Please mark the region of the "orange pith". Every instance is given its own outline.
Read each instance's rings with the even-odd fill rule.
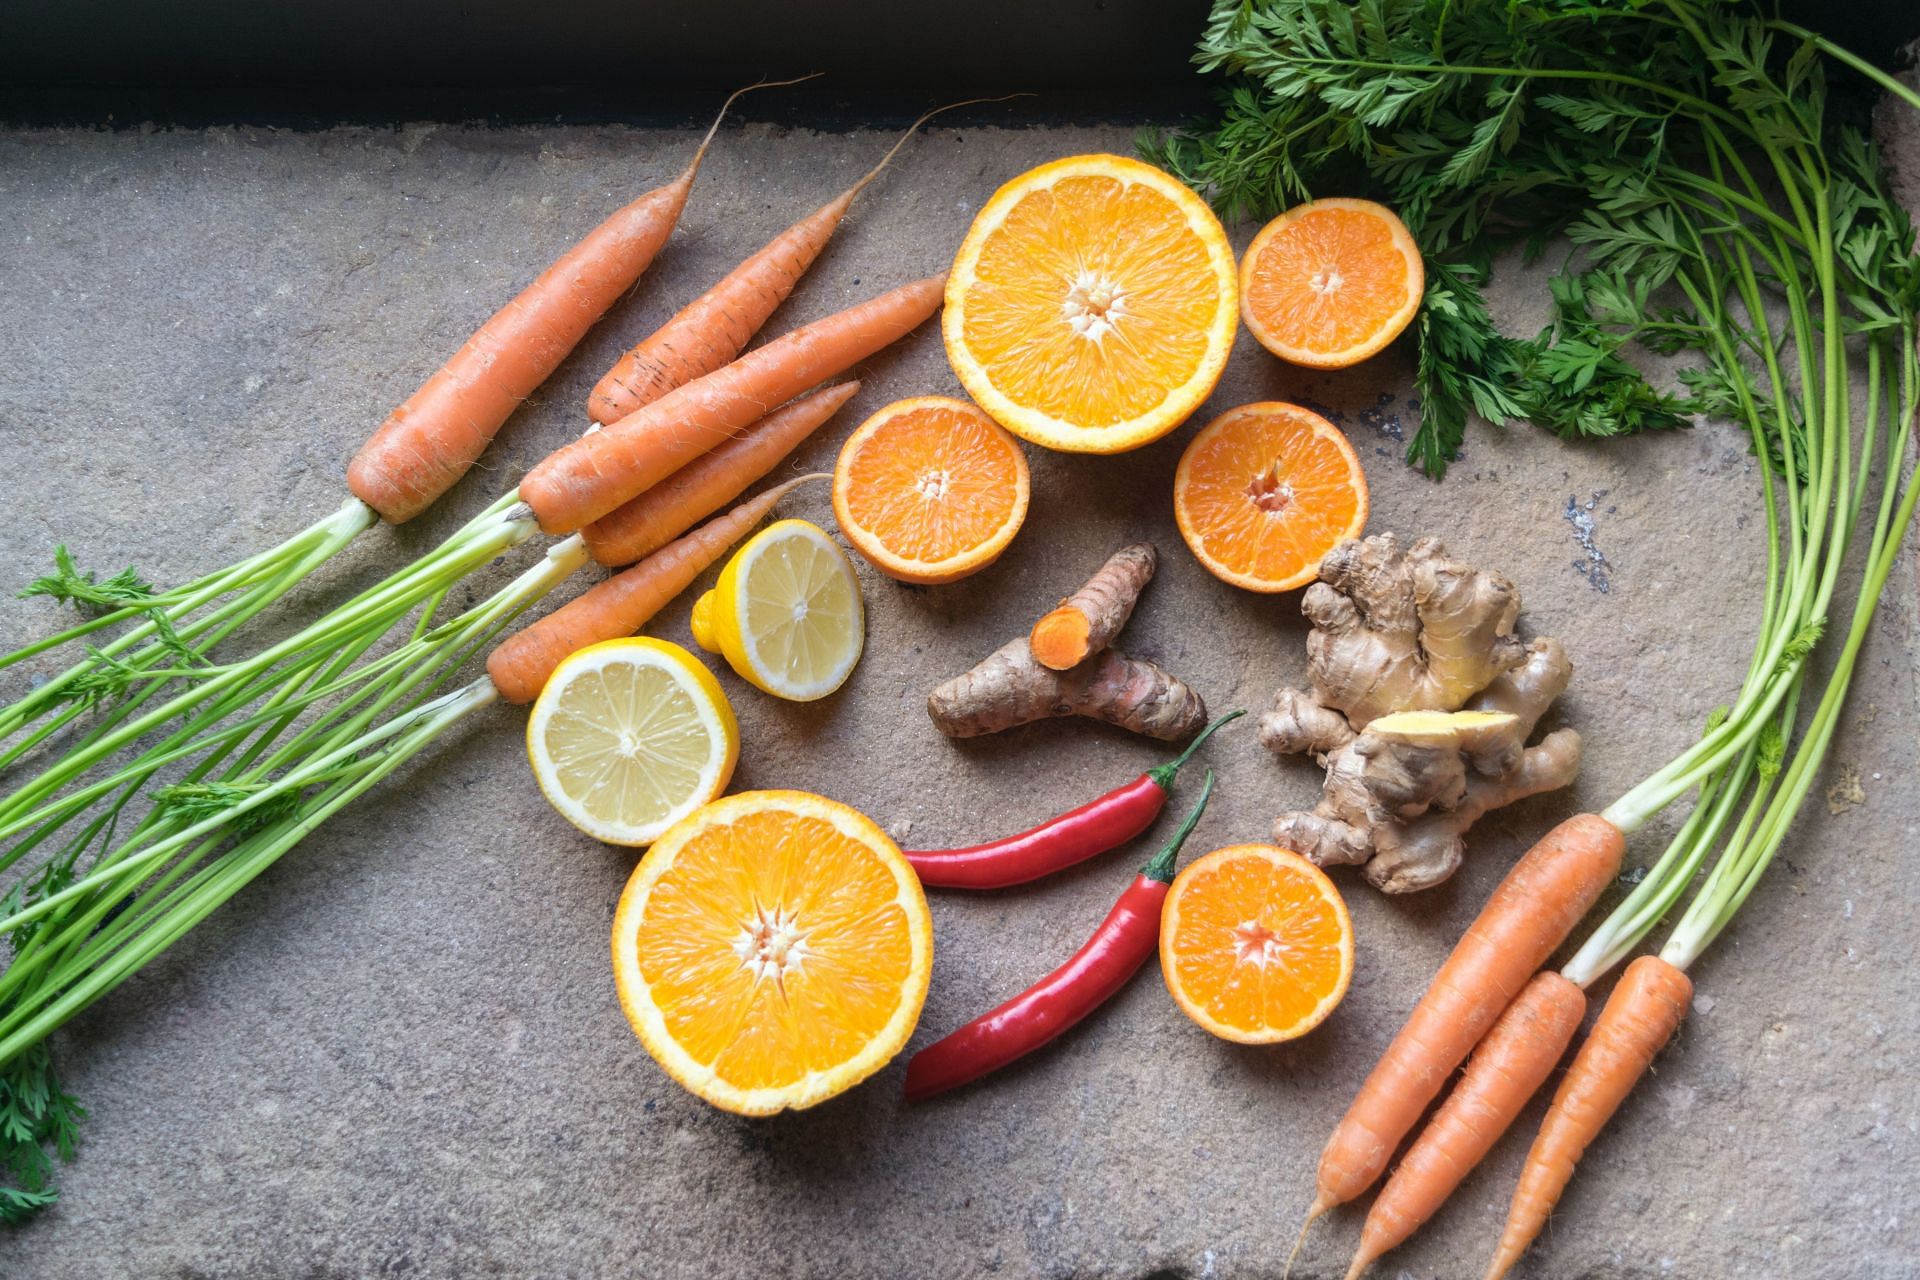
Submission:
[[[924,397],[892,403],[872,416],[849,437],[836,464],[833,493],[836,516],[844,535],[875,565],[896,578],[925,584],[949,582],[985,567],[1004,550],[1025,518],[1030,495],[1030,473],[1018,442],[974,405],[946,397]]]
[[[724,798],[689,817],[655,844],[630,881],[616,913],[613,940],[616,982],[624,1009],[647,1049],[678,1082],[714,1104],[746,1115],[810,1106],[853,1085],[889,1061],[910,1035],[926,992],[931,952],[930,918],[917,881],[898,850],[870,821],[844,805],[798,792],[755,792]]]
[[[1270,1043],[1296,1038],[1319,1024],[1341,1000],[1350,982],[1353,961],[1352,926],[1344,903],[1326,875],[1299,855],[1272,845],[1238,845],[1215,851],[1185,868],[1176,878],[1163,910],[1160,956],[1169,991],[1185,1013],[1213,1034],[1243,1043]]]
[[[1393,212],[1371,201],[1337,198],[1314,201],[1285,212],[1261,230],[1244,256],[1240,273],[1242,314],[1250,332],[1273,353],[1293,363],[1316,368],[1345,368],[1381,350],[1406,327],[1418,308],[1424,285],[1423,262],[1409,232]]]
[[[1112,452],[1137,447],[1172,430],[1205,399],[1220,375],[1233,338],[1236,288],[1231,249],[1217,220],[1193,192],[1152,166],[1113,155],[1072,156],[1021,175],[1001,188],[976,217],[949,276],[943,331],[954,370],[977,402],[1008,429],[1036,444],[1073,451]]]
[[[1321,559],[1336,545],[1363,532],[1369,509],[1368,491],[1359,459],[1342,432],[1317,414],[1285,402],[1258,402],[1229,410],[1199,431],[1182,454],[1175,476],[1175,521],[1194,555],[1218,578],[1250,590],[1271,593],[1293,590],[1315,579]]]

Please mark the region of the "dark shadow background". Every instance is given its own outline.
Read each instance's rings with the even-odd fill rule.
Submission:
[[[826,72],[818,85],[747,99],[740,114],[760,120],[804,119],[816,126],[910,117],[931,102],[1029,89],[1043,95],[1007,117],[1024,120],[1168,118],[1204,107],[1210,88],[1187,60],[1209,6],[1204,0],[794,0],[51,0],[0,0],[0,120],[29,124],[86,123],[116,126],[242,122],[300,127],[422,119],[660,122],[705,119],[716,94],[765,76]],[[1862,55],[1892,67],[1901,45],[1920,36],[1920,4],[1913,0],[1792,1],[1785,10]]]

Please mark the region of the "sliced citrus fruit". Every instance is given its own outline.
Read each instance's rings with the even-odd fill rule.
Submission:
[[[790,519],[775,523],[754,536],[730,559],[715,587],[696,602],[691,621],[693,637],[703,649],[722,654],[736,673],[763,691],[793,701],[812,701],[833,693],[845,682],[860,659],[864,640],[863,604],[857,577],[845,553],[822,529],[804,520]]]
[[[1345,904],[1328,876],[1299,854],[1272,845],[1248,844],[1218,849],[1183,869],[1175,879],[1163,907],[1159,951],[1167,987],[1182,1011],[1212,1034],[1241,1043],[1272,1043],[1300,1037],[1323,1021],[1346,995],[1353,967],[1352,925]]]
[[[1231,247],[1217,218],[1191,189],[1151,165],[1110,154],[1061,158],[1017,177],[998,190],[975,218],[949,274],[941,324],[951,366],[975,401],[1009,430],[1035,444],[1067,451],[1113,453],[1146,445],[1181,424],[1210,394],[1224,368],[1237,329],[1235,268]]]
[[[1390,209],[1368,200],[1330,197],[1298,206],[1276,217],[1257,234],[1243,258],[1240,271],[1240,306],[1247,328],[1266,349],[1291,363],[1321,369],[1346,368],[1380,351],[1405,329],[1418,309],[1424,286],[1423,258],[1404,224]]]
[[[1183,452],[1175,473],[1175,517],[1183,537],[1201,563],[1222,580],[1249,590],[1271,593],[1289,591],[1315,580],[1322,557],[1341,542],[1361,535],[1369,513],[1368,487],[1358,458],[1343,433],[1322,417],[1294,404],[1258,401],[1229,410],[1200,430]]]
[[[592,645],[568,657],[553,672],[528,717],[527,748],[537,783],[554,808],[584,833],[609,843],[633,846],[649,844],[673,823],[720,794],[729,782],[738,754],[738,726],[724,691],[706,667],[681,646],[643,636]]]
[[[924,397],[900,401],[882,408],[854,430],[840,452],[833,476],[833,505],[843,535],[877,568],[899,580],[930,585],[955,581],[991,564],[1012,540],[1027,514],[1030,496],[1030,473],[1020,443],[971,403],[946,397]]]
[[[741,1114],[760,1115],[812,1106],[845,1090],[880,1069],[905,1045],[920,1015],[931,973],[932,927],[924,892],[898,847],[870,819],[842,803],[798,791],[758,791],[725,797],[688,816],[657,841],[632,875],[617,905],[612,934],[613,973],[623,1010],[647,1050],[674,1080],[713,1105]]]

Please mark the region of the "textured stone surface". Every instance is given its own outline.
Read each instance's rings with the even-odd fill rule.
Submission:
[[[1563,637],[1580,668],[1560,714],[1588,734],[1587,767],[1572,794],[1535,798],[1480,824],[1464,872],[1435,893],[1389,901],[1342,875],[1358,933],[1358,976],[1340,1013],[1301,1043],[1254,1050],[1211,1040],[1178,1014],[1151,971],[1067,1041],[985,1085],[909,1111],[897,1100],[902,1064],[819,1110],[751,1123],[706,1108],[664,1078],[626,1029],[607,974],[606,924],[633,855],[587,842],[547,809],[526,774],[517,712],[499,708],[343,815],[58,1041],[60,1063],[94,1115],[59,1208],[0,1240],[0,1274],[37,1277],[475,1275],[1264,1277],[1280,1274],[1329,1127],[1447,949],[1514,855],[1565,813],[1602,804],[1688,741],[1743,669],[1762,568],[1755,463],[1723,426],[1605,447],[1480,428],[1445,484],[1426,483],[1397,462],[1413,414],[1403,351],[1336,377],[1287,370],[1244,339],[1212,408],[1277,396],[1323,406],[1348,428],[1371,470],[1374,529],[1432,533],[1522,584],[1528,629]],[[11,474],[0,582],[24,582],[64,539],[87,565],[174,581],[262,547],[333,509],[355,444],[484,316],[604,212],[682,165],[691,136],[628,129],[0,134],[0,442]],[[1913,563],[1901,561],[1831,759],[1857,768],[1865,802],[1835,817],[1814,803],[1740,921],[1699,967],[1696,1014],[1586,1163],[1527,1275],[1897,1277],[1920,1251],[1913,847],[1916,829]],[[988,572],[948,588],[908,590],[866,570],[870,648],[850,686],[823,705],[778,705],[721,671],[744,725],[739,785],[813,788],[854,803],[914,842],[970,842],[1042,818],[1132,776],[1162,753],[1116,732],[1065,722],[957,745],[939,738],[920,709],[925,691],[1025,625],[1121,541],[1153,538],[1164,562],[1125,642],[1189,677],[1217,708],[1260,705],[1304,669],[1297,601],[1239,594],[1201,572],[1173,531],[1168,476],[1190,429],[1140,453],[1106,460],[1033,454],[1034,513],[1010,552]],[[416,526],[371,532],[286,611],[300,615],[427,545],[581,427],[584,393],[614,354],[739,258],[862,172],[889,138],[748,129],[723,134],[670,250],[636,293],[514,420],[482,469]],[[1129,130],[930,131],[874,190],[775,325],[783,328],[943,266],[973,209],[1007,175],[1071,150],[1129,148]],[[939,955],[917,1045],[1019,988],[1077,946],[1145,853],[1143,845],[1018,892],[934,899]],[[1268,758],[1243,726],[1210,751],[1223,786],[1192,847],[1263,838],[1272,815],[1313,797],[1311,768]],[[1380,1275],[1479,1275],[1524,1150],[1508,1140],[1424,1235]],[[930,330],[866,366],[867,389],[798,461],[820,468],[859,416],[901,395],[958,392]],[[1360,1217],[1345,1210],[1313,1233],[1296,1276],[1339,1276]],[[55,624],[50,604],[0,607],[0,648]],[[1539,284],[1511,277],[1497,301],[1517,328],[1540,322]],[[689,596],[652,629],[684,643]],[[1635,864],[1659,851],[1664,823],[1632,842]],[[819,490],[788,509],[829,524]]]

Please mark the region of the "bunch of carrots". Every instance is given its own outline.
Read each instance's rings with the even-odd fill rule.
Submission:
[[[632,288],[670,236],[721,121],[717,120],[680,176],[615,212],[491,318],[374,433],[347,469],[352,498],[338,513],[272,551],[173,591],[157,591],[128,573],[100,583],[68,563],[36,589],[90,608],[96,617],[1,659],[1,668],[124,621],[126,632],[0,712],[0,768],[28,761],[89,710],[94,723],[0,798],[0,872],[15,872],[0,901],[0,930],[14,946],[0,983],[0,1162],[14,1182],[0,1188],[0,1216],[18,1220],[55,1198],[46,1144],[69,1156],[80,1109],[59,1089],[44,1042],[53,1031],[150,962],[326,819],[480,707],[531,701],[562,658],[592,643],[631,634],[695,580],[801,480],[776,486],[700,525],[770,471],[857,392],[859,383],[824,384],[931,318],[941,304],[942,277],[911,283],[740,354],[824,249],[851,207],[926,116],[855,185],[772,240],[618,360],[588,401],[594,428],[538,465],[519,485],[436,549],[282,641],[246,657],[215,661],[210,651],[381,517],[398,524],[424,511],[472,467],[519,404],[552,373],[607,309]],[[457,581],[538,531],[567,536],[494,596],[444,621],[435,615]],[[494,644],[514,620],[591,560],[625,568],[534,625]],[[447,692],[465,660],[493,644],[483,677]]]

